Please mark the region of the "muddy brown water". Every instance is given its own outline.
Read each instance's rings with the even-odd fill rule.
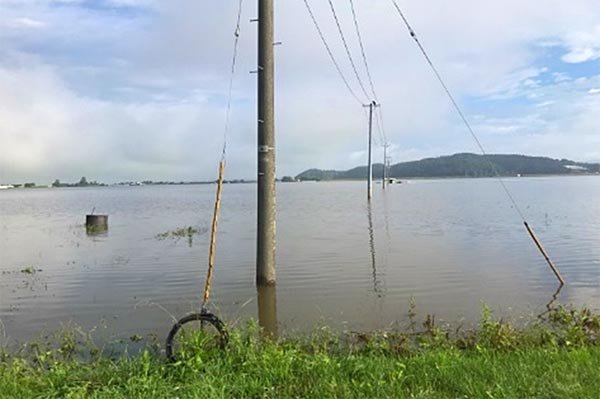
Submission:
[[[364,182],[296,183],[278,184],[277,264],[278,285],[275,292],[257,294],[254,284],[255,246],[255,184],[225,185],[223,196],[211,306],[224,319],[234,324],[259,315],[271,324],[276,323],[280,331],[309,330],[319,325],[358,330],[392,328],[404,322],[413,297],[418,315],[433,313],[439,322],[476,323],[485,302],[502,317],[517,320],[542,312],[558,286],[556,280],[524,229],[495,179],[447,179],[443,180],[412,180],[388,187],[385,192],[376,184],[372,204],[368,206]],[[0,191],[0,336],[3,343],[21,342],[72,324],[102,333],[103,339],[152,334],[163,337],[172,324],[172,316],[180,317],[199,306],[203,290],[215,185],[16,190]],[[600,309],[600,177],[507,178],[507,184],[567,282],[557,301]],[[111,216],[108,232],[86,235],[85,216],[92,209]],[[190,241],[187,237],[160,237],[156,235],[191,225],[199,231]]]

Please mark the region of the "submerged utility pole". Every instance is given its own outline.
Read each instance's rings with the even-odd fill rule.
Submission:
[[[368,140],[368,165],[367,188],[367,197],[369,201],[372,196],[372,177],[373,173],[372,166],[372,132],[373,112],[375,108],[379,106],[374,100],[369,104],[363,106],[369,108],[369,117]]]
[[[274,59],[273,55],[274,21],[273,0],[258,0],[258,7],[258,144],[257,199],[257,241],[256,280],[257,286],[274,285],[276,280],[275,271],[275,248],[276,206],[275,200],[276,190],[275,184],[276,176],[275,151],[274,112]]]
[[[387,142],[386,141],[383,146],[384,150],[383,162],[382,181],[382,185],[383,189],[385,189],[387,176],[387,147],[391,146]]]

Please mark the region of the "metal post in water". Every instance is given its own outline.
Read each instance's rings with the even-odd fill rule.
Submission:
[[[276,282],[275,269],[275,236],[276,222],[275,183],[276,175],[275,152],[274,113],[274,59],[273,55],[274,37],[274,21],[273,0],[258,0],[258,7],[258,138],[257,205],[257,244],[256,281],[258,286],[272,285]]]

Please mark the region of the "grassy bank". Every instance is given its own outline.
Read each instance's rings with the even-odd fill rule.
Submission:
[[[600,318],[585,311],[567,311],[562,309],[552,313],[547,321],[519,329],[493,319],[486,312],[478,330],[460,333],[444,331],[436,327],[432,318],[428,318],[419,332],[413,330],[373,334],[347,334],[342,337],[325,331],[319,331],[310,337],[281,340],[277,342],[261,340],[255,328],[249,327],[232,332],[228,348],[223,352],[213,345],[210,337],[196,335],[185,341],[179,362],[168,364],[160,353],[148,350],[138,357],[109,359],[93,350],[93,358],[82,362],[80,349],[70,339],[54,350],[42,350],[38,347],[31,347],[17,355],[4,355],[0,361],[0,398],[283,398],[287,397],[450,398],[600,398]]]

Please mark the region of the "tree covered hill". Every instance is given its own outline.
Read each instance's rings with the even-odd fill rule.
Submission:
[[[500,154],[480,155],[468,153],[461,153],[448,156],[443,156],[435,158],[427,158],[417,161],[405,162],[392,165],[387,172],[389,177],[399,178],[420,177],[424,178],[433,177],[488,177],[498,175],[505,176],[528,175],[543,175],[552,174],[556,175],[593,174],[600,173],[600,164],[584,163],[563,159],[559,160],[546,157],[539,157],[520,155],[510,155]],[[295,177],[299,180],[330,180],[353,179],[367,179],[367,166],[360,166],[345,171],[310,169],[303,172]],[[373,173],[375,177],[381,177],[383,164],[373,164]]]

